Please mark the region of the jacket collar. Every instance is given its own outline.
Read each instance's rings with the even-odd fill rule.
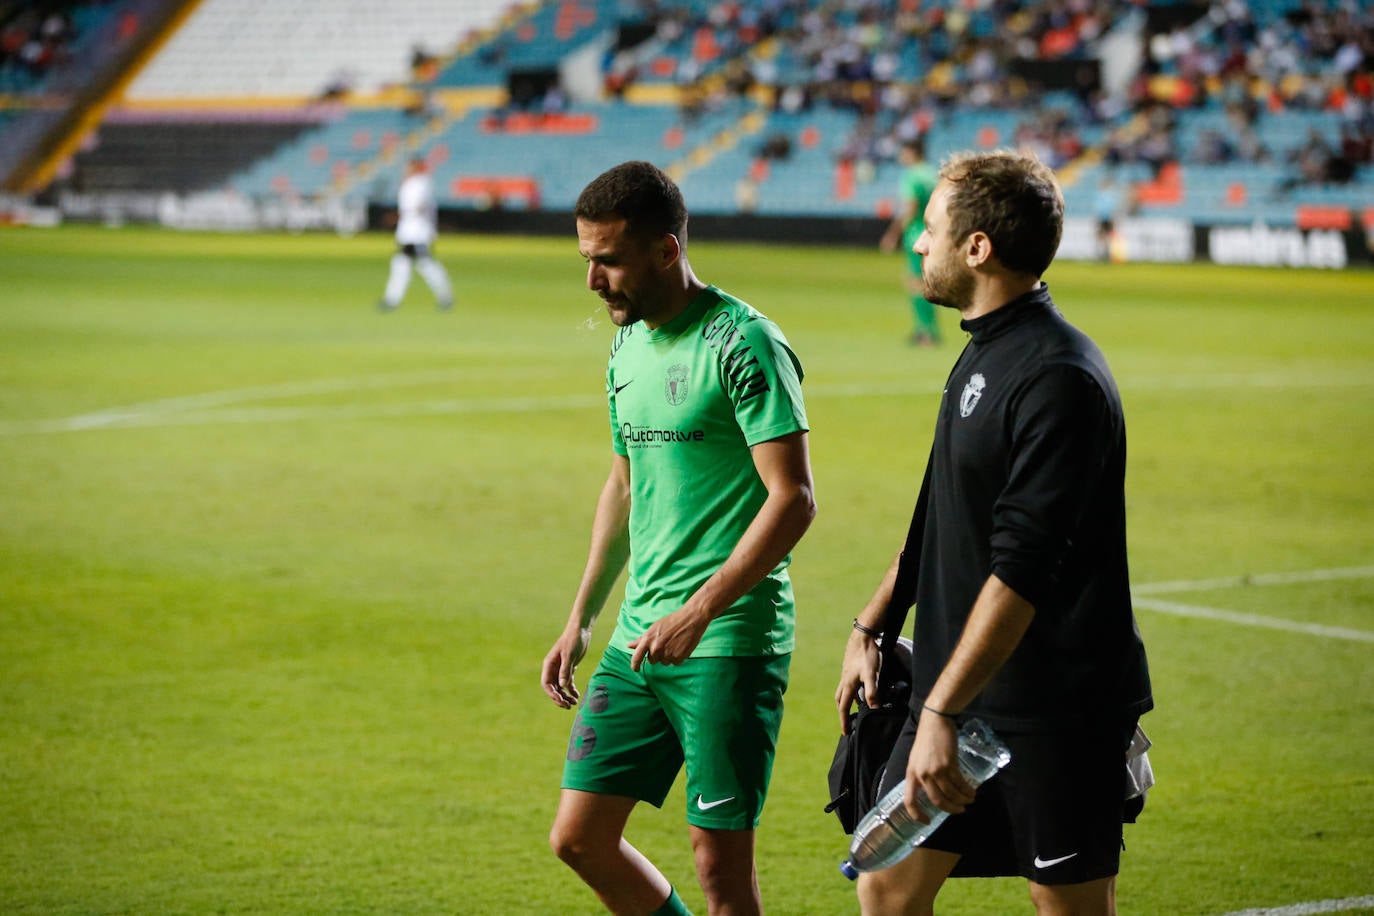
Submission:
[[[1055,308],[1046,283],[1042,282],[1037,288],[1014,299],[999,308],[971,320],[962,320],[959,325],[965,332],[969,333],[975,343],[981,343],[999,336],[1030,319]]]

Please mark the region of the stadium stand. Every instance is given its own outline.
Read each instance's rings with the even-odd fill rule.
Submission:
[[[1104,184],[1122,187],[1123,213],[1217,223],[1262,221],[1285,226],[1339,208],[1357,223],[1374,202],[1374,12],[1340,0],[1065,2],[1000,3],[995,0],[764,0],[543,0],[521,4],[427,0],[399,8],[366,0],[331,3],[201,0],[189,19],[130,86],[91,150],[76,158],[72,188],[218,189],[249,198],[389,200],[406,154],[425,154],[434,168],[441,205],[451,208],[566,211],[587,179],[614,160],[643,157],[669,168],[700,213],[884,218],[893,210],[899,142],[923,134],[932,159],[964,148],[1029,147],[1061,172],[1071,215],[1095,216]]]
[[[415,2],[398,11],[389,5],[357,0],[326,4],[299,2],[249,3],[245,0],[201,0],[184,25],[128,87],[122,102],[75,160],[68,187],[85,192],[144,190],[200,191],[215,188],[239,188],[254,195],[321,196],[354,167],[384,151],[380,139],[403,129],[411,118],[394,98],[354,111],[358,94],[384,97],[389,87],[406,85],[436,35],[452,38],[487,27],[505,5],[505,0],[477,0],[467,3]],[[316,128],[321,135],[296,147],[290,141]],[[358,145],[354,139],[371,130],[379,141]],[[330,102],[343,94],[353,97],[352,104]],[[280,150],[282,162],[269,161]]]
[[[465,32],[487,26],[510,0],[408,0],[403,5],[362,0],[201,0],[185,25],[129,87],[126,98],[136,103],[253,99],[258,105],[273,99],[303,100],[335,91],[374,92],[390,84],[405,83],[411,79],[410,66],[416,55],[431,55],[456,42]]]
[[[60,159],[63,138],[74,133],[88,111],[98,107],[129,63],[164,24],[180,0],[41,0],[37,2],[0,4],[0,113],[4,114],[3,130],[0,134],[0,185],[7,190],[20,190],[31,176],[38,176],[33,184],[41,187],[52,175],[41,168],[45,160]]]
[[[232,176],[252,167],[256,162],[315,125],[297,118],[272,122],[259,117],[233,122],[221,114],[205,121],[192,114],[172,123],[162,117],[151,119],[127,112],[108,118],[99,130],[99,143],[80,157],[81,165],[73,174],[73,190],[194,192],[221,187]],[[196,150],[195,156],[187,155],[187,150]]]

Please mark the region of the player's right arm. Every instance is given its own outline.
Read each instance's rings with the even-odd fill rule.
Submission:
[[[897,251],[907,228],[917,217],[918,200],[904,195],[891,222],[880,241],[880,250],[887,254]]]
[[[565,629],[546,656],[542,671],[542,686],[552,701],[561,708],[572,708],[580,697],[574,682],[575,669],[585,654],[590,641],[592,627],[629,557],[630,468],[627,456],[614,454],[610,473],[599,497],[593,522],[589,554]]]
[[[848,714],[856,700],[858,691],[861,686],[868,706],[874,707],[878,704],[877,680],[880,664],[880,656],[876,639],[856,627],[850,632],[843,659],[840,681],[835,694],[842,732],[848,733],[850,724]],[[899,550],[874,594],[856,618],[856,622],[867,629],[879,631],[883,630],[883,618],[893,593],[902,554]]]
[[[904,203],[900,208],[880,240],[879,247],[883,253],[894,253],[898,248],[911,217],[914,213],[914,207]]]

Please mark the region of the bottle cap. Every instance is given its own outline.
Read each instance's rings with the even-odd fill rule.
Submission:
[[[840,864],[839,868],[842,874],[848,879],[852,881],[856,880],[859,874],[858,870],[851,861],[847,860]]]

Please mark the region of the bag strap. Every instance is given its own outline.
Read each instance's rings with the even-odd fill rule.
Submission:
[[[899,558],[897,574],[889,601],[884,611],[879,649],[883,661],[879,673],[879,695],[882,695],[884,686],[891,680],[892,668],[888,663],[896,647],[910,609],[915,602],[921,551],[928,509],[934,444],[927,460],[923,479],[904,546]]]

